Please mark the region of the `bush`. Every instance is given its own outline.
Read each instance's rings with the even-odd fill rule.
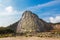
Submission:
[[[3,34],[14,33],[14,31],[6,27],[0,27],[0,34]]]

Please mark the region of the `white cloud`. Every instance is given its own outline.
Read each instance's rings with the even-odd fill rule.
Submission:
[[[8,7],[4,7],[2,10],[1,12],[0,10],[0,26],[7,26],[17,21],[21,18],[21,16],[24,11],[20,11],[14,10],[14,7],[10,6],[6,6]]]
[[[54,17],[50,17],[49,19],[51,23],[56,23],[60,22],[60,16],[56,16],[54,19]]]
[[[11,13],[5,13],[4,15],[4,13],[0,15],[0,26],[7,26],[18,21],[21,17],[23,11],[18,11],[20,12],[16,11]]]
[[[0,8],[2,5],[3,4],[0,4]]]
[[[8,7],[3,8],[1,12],[0,10],[0,16],[8,16],[14,14],[15,14],[15,9],[14,11],[12,6],[8,6]],[[16,10],[16,12],[17,12],[17,11]]]
[[[31,10],[36,11],[34,10],[40,9],[44,7],[47,7],[55,5],[60,3],[60,0],[55,0],[47,3],[41,4],[40,4],[27,8],[27,10]]]
[[[13,12],[13,7],[11,6],[9,6],[5,8],[6,11],[10,13],[11,12]]]
[[[7,16],[5,17],[1,17],[0,20],[0,26],[7,26],[11,24],[16,22],[16,20],[17,22],[19,18],[15,16]]]
[[[20,14],[20,16],[23,12],[24,11],[20,11],[14,10],[15,9],[11,6],[7,6],[9,7],[5,7],[2,12],[1,10],[0,13],[0,17],[8,16],[13,15]]]
[[[56,16],[55,18],[54,17],[50,17],[51,18],[47,17],[47,18],[49,18],[49,19],[46,19],[46,21],[48,20],[49,21],[50,20],[50,22],[52,22],[52,23],[57,23],[57,22],[60,22],[60,16],[56,16],[57,15],[59,14],[58,11],[54,11],[58,9],[58,8],[56,9],[56,5],[60,5],[60,0],[55,0],[47,3],[49,3],[40,4],[27,8],[27,10],[31,10],[35,12],[37,11],[39,13],[39,12],[43,11],[43,13],[40,14],[40,16],[43,15],[42,17],[47,15],[47,16]],[[40,10],[45,8],[45,10]],[[55,7],[54,9],[53,7]],[[46,12],[48,12],[46,13]],[[47,14],[48,13],[48,14]]]

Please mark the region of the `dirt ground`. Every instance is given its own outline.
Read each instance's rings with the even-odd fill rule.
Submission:
[[[0,38],[0,40],[60,40],[60,38],[47,38],[35,37],[8,37],[6,38]]]

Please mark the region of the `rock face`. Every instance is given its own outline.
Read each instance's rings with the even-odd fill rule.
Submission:
[[[54,29],[60,29],[60,23],[55,23],[57,24],[53,24]]]
[[[60,32],[60,23],[53,23],[55,24],[51,24],[54,30],[54,31],[59,32]]]
[[[22,16],[22,17],[19,22],[16,30],[16,33],[24,33],[28,32],[32,33],[36,32],[34,33],[41,32],[50,31],[52,28],[50,25],[41,19],[35,14],[30,11],[25,11]]]

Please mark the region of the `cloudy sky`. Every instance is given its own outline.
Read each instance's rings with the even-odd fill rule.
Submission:
[[[29,10],[38,15],[39,17],[40,18],[46,21],[46,22],[50,22],[55,23],[60,22],[60,0],[0,0],[0,26],[7,26],[13,23],[14,23],[20,19],[22,14],[25,10]]]

